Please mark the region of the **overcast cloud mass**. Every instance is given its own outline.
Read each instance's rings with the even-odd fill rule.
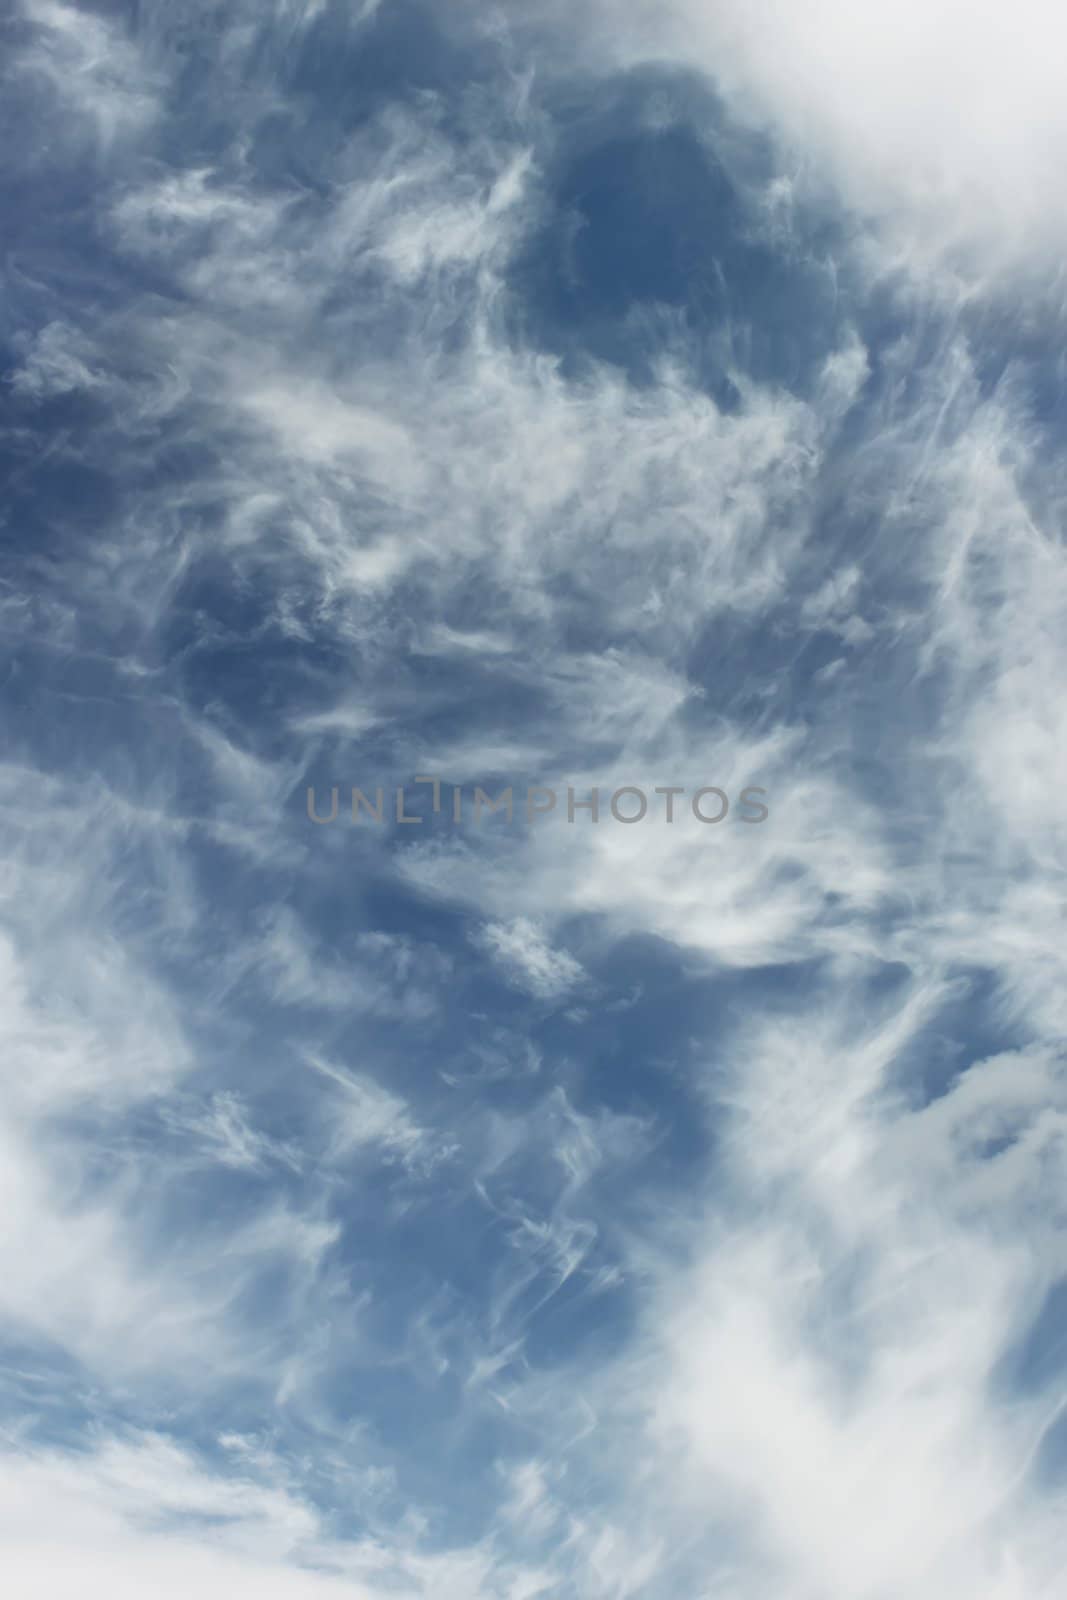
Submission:
[[[0,1565],[11,1600],[1053,1600],[1067,1592],[1067,560],[1065,553],[1067,26],[1059,0],[168,0],[11,0],[0,21],[0,433],[5,491],[0,509]],[[619,788],[649,797],[641,821],[611,815]],[[699,789],[728,798],[721,824],[693,814]]]

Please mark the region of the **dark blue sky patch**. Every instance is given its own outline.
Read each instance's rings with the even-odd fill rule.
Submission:
[[[511,273],[520,328],[570,360],[580,355],[621,365],[633,378],[649,383],[660,355],[680,353],[717,400],[729,409],[738,402],[730,371],[802,390],[836,338],[837,298],[825,221],[814,217],[773,238],[759,215],[758,199],[772,176],[765,144],[754,137],[746,160],[737,153],[741,136],[725,124],[711,94],[695,91],[692,81],[652,71],[593,88],[588,109],[567,108],[557,126],[558,152],[549,165],[543,219],[516,260]],[[719,156],[720,144],[729,146],[729,166]]]

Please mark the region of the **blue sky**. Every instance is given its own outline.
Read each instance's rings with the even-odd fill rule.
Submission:
[[[1065,1370],[1067,666],[1062,25],[1055,6],[694,0],[424,6],[403,0],[175,0],[169,5],[19,0],[3,18],[0,616],[2,708],[0,915],[0,1541],[13,1595],[287,1600],[1054,1600],[1067,1569]],[[608,807],[622,786],[650,797],[649,816],[627,826]],[[721,825],[696,819],[690,797],[712,787],[731,802]],[[385,795],[383,822],[350,820],[351,788]],[[551,816],[525,816],[531,786],[559,796]],[[762,789],[768,817],[746,826],[740,795]],[[517,810],[474,817],[476,786]],[[671,824],[655,788],[684,790]]]

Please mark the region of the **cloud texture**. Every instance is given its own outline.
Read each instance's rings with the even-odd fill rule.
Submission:
[[[464,1600],[1051,1600],[1063,1590],[1067,955],[1067,585],[1061,183],[1067,133],[1059,82],[1064,24],[1053,5],[625,4],[421,7],[412,0],[176,0],[169,6],[23,0],[3,22],[1,442],[4,457],[0,922],[0,1428],[4,1561],[18,1594]],[[685,791],[630,825],[607,809],[620,788]],[[691,795],[714,787],[732,802],[721,827],[693,815]],[[761,788],[768,819],[746,827],[735,797]],[[551,814],[525,815],[528,788],[561,796]],[[515,816],[473,805],[514,787]]]

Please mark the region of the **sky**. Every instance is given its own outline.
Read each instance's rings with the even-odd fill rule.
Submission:
[[[0,1569],[19,1600],[723,1600],[1057,1600],[1067,1585],[1067,557],[1064,16],[1053,0],[499,0],[10,0],[0,16],[0,726]]]

